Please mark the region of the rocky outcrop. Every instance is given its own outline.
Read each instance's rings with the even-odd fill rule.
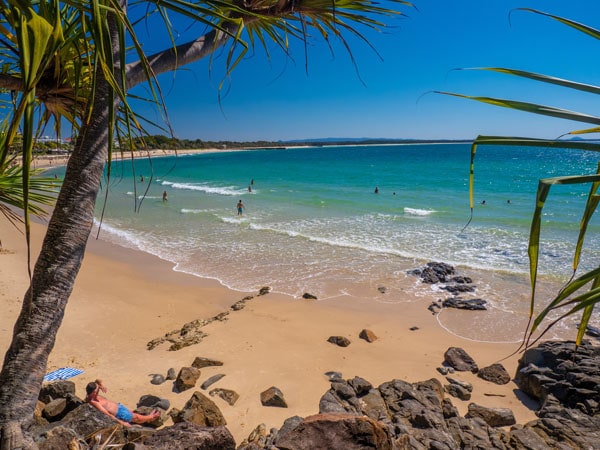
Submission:
[[[511,411],[503,408],[493,408],[472,403],[462,418],[447,394],[452,390],[468,395],[473,388],[471,384],[454,376],[447,376],[447,386],[435,379],[412,383],[396,379],[376,386],[361,377],[343,379],[340,372],[327,372],[331,388],[321,397],[318,414],[305,418],[294,416],[286,420],[279,429],[267,429],[264,424],[259,424],[237,450],[272,450],[433,449],[570,450],[581,449],[600,449],[600,414],[597,410],[600,392],[600,349],[587,342],[577,349],[572,342],[547,342],[525,352],[521,359],[515,380],[524,392],[541,402],[542,406],[537,413],[538,419],[525,424],[516,425]],[[235,449],[235,443],[217,406],[200,392],[196,392],[181,411],[172,410],[170,414],[176,424],[157,431],[148,427],[123,428],[111,418],[87,404],[79,405],[55,423],[37,421],[30,430],[40,450],[110,448],[149,450],[166,449]],[[156,405],[170,406],[158,397],[146,395],[139,400],[137,411],[144,412]],[[493,365],[480,370],[492,382],[505,378],[504,368]],[[64,392],[62,399],[74,396],[69,388],[55,387],[45,392]],[[40,411],[56,407],[48,405],[59,400],[48,394]],[[225,389],[214,389],[209,394],[226,398]],[[164,423],[165,414],[156,426]]]
[[[235,442],[232,435],[227,428],[223,426],[211,427],[205,427],[189,422],[182,422],[170,427],[158,431],[144,440],[143,449],[148,450],[235,450]]]
[[[326,413],[307,417],[292,430],[284,434],[276,442],[276,448],[290,450],[344,449],[345,450],[365,450],[369,449],[386,450],[391,450],[395,449],[390,430],[385,424],[363,416],[335,413]]]

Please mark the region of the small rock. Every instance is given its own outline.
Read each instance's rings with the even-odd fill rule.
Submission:
[[[413,326],[408,330],[413,331],[415,331],[421,329],[417,326]]]
[[[449,307],[458,309],[469,310],[487,310],[486,306],[487,301],[479,298],[466,300],[462,299],[459,297],[454,297],[445,300],[441,303],[445,307]]]
[[[174,383],[175,387],[178,392],[181,392],[194,387],[200,375],[200,370],[194,367],[183,367],[180,371]]]
[[[155,385],[159,385],[164,383],[165,381],[165,377],[159,374],[151,374],[152,378],[150,382],[151,384]]]
[[[370,330],[366,329],[364,329],[359,333],[359,338],[363,339],[368,342],[371,343],[377,340],[377,336]]]
[[[380,293],[385,294],[387,292],[387,288],[383,286],[378,287],[377,289]]]
[[[436,314],[441,310],[441,306],[437,303],[436,302],[432,302],[428,307],[427,309],[433,313],[431,314]]]
[[[206,367],[215,366],[222,366],[223,362],[216,360],[208,358],[202,357],[196,357],[192,363],[192,367],[199,369]]]
[[[205,390],[213,384],[215,383],[225,376],[225,374],[217,374],[212,376],[204,382],[202,383],[201,387],[204,391]]]
[[[260,296],[268,294],[271,290],[271,288],[269,287],[262,287],[259,291],[258,295]]]
[[[176,378],[176,372],[174,368],[169,368],[167,372],[166,380],[175,380]]]
[[[460,385],[456,384],[449,384],[444,386],[444,390],[450,395],[463,401],[467,401],[471,399],[471,393],[466,389]]]
[[[318,298],[314,295],[309,293],[304,293],[302,296],[302,298],[307,299],[315,300]]]
[[[341,336],[331,336],[326,340],[329,342],[337,345],[341,347],[345,347],[349,346],[351,342],[348,338]]]
[[[288,406],[284,398],[283,394],[278,388],[273,386],[260,394],[261,402],[263,406],[280,407],[287,408]]]
[[[461,380],[451,377],[446,377],[446,378],[450,384],[453,384],[458,385],[465,389],[469,392],[473,392],[473,386],[471,383]]]
[[[477,374],[478,377],[490,382],[500,385],[508,384],[511,379],[510,375],[501,363],[496,363],[486,367],[480,369]]]
[[[233,406],[239,398],[239,394],[232,390],[220,388],[216,388],[209,391],[209,396],[215,396],[215,395],[219,397],[225,401],[231,406]]]
[[[333,371],[329,371],[324,374],[328,377],[328,379],[329,381],[340,380],[342,379],[342,374],[339,372]]]

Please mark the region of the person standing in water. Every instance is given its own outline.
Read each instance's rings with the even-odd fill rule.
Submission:
[[[162,200],[163,202],[167,202],[168,198],[167,200],[167,193],[168,192],[164,191],[162,196]]]
[[[243,203],[241,198],[237,204],[237,215],[239,216],[243,215],[244,204]]]

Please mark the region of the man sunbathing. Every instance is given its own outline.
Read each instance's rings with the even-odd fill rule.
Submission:
[[[86,387],[86,391],[87,395],[85,401],[100,411],[116,420],[126,427],[130,427],[131,423],[140,424],[152,421],[160,417],[161,413],[155,409],[152,414],[144,415],[133,412],[121,404],[107,399],[99,395],[99,391],[106,393],[107,389],[99,379],[94,382],[90,382]]]

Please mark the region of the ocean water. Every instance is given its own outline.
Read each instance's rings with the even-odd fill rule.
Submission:
[[[435,286],[424,285],[407,272],[431,261],[442,261],[456,266],[460,274],[473,277],[478,292],[464,296],[486,298],[493,312],[480,317],[477,329],[453,312],[440,314],[440,325],[467,338],[482,340],[514,340],[515,331],[522,328],[529,305],[527,241],[539,178],[596,172],[598,153],[566,150],[506,147],[479,147],[475,164],[475,205],[473,219],[464,231],[470,215],[468,184],[470,144],[424,144],[414,145],[337,146],[222,152],[148,159],[113,163],[110,181],[104,181],[102,196],[108,192],[100,235],[101,239],[147,252],[173,263],[174,270],[219,280],[225,286],[242,291],[255,291],[263,286],[297,297],[308,291],[321,299],[350,296],[386,303],[422,301],[425,308],[430,301],[450,296]],[[589,186],[557,186],[552,188],[544,213],[540,269],[543,278],[539,296],[548,297],[571,275],[572,253]],[[600,222],[596,216],[590,226],[581,268],[594,268],[600,258]],[[237,216],[236,204],[241,199],[245,206],[243,216]],[[98,222],[105,202],[98,200]],[[168,202],[162,202],[162,192],[167,192]],[[376,289],[385,285],[385,295]]]

